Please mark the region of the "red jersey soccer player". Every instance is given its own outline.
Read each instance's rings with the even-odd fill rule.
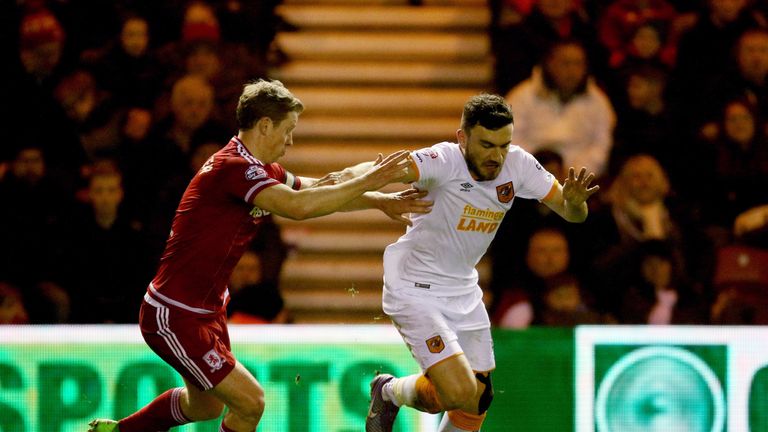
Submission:
[[[207,161],[191,181],[180,202],[157,274],[150,284],[141,307],[140,326],[145,342],[164,360],[183,376],[185,386],[168,390],[138,412],[119,421],[93,420],[89,432],[124,432],[164,430],[187,423],[217,418],[226,404],[228,409],[219,431],[254,431],[264,411],[264,392],[258,381],[232,356],[226,323],[227,282],[234,267],[255,234],[262,217],[272,213],[294,219],[311,218],[342,210],[378,207],[395,219],[404,220],[404,212],[429,212],[431,203],[412,199],[424,195],[408,191],[398,194],[365,193],[400,179],[407,173],[408,152],[396,152],[373,165],[365,164],[345,170],[340,183],[338,174],[319,180],[295,177],[276,163],[292,143],[292,134],[304,105],[279,82],[259,81],[245,86],[237,107],[238,135]]]

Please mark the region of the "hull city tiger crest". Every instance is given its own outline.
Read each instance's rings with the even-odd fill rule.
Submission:
[[[513,199],[515,194],[514,189],[512,182],[507,182],[507,183],[500,185],[496,187],[497,197],[501,203],[509,203]]]
[[[425,341],[430,352],[435,354],[439,353],[443,351],[445,347],[444,343],[440,335],[437,335]]]

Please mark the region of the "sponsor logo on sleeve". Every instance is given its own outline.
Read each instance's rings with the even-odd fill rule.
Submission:
[[[212,155],[203,165],[200,170],[200,173],[203,174],[209,172],[213,169],[214,160],[216,155]]]
[[[263,168],[257,165],[252,165],[248,167],[245,173],[246,179],[251,181],[256,180],[260,178],[266,177],[266,173]]]

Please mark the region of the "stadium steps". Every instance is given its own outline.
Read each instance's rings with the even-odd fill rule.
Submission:
[[[401,149],[417,149],[441,141],[454,140],[464,102],[472,95],[489,88],[493,72],[487,36],[488,10],[484,0],[424,0],[422,6],[410,6],[406,0],[285,0],[277,11],[296,31],[278,34],[277,41],[290,60],[271,74],[281,80],[304,102],[306,108],[294,133],[294,144],[280,162],[296,175],[315,177]],[[386,245],[396,240],[406,228],[378,211],[367,211],[339,213],[299,222],[277,217],[284,240],[292,247],[281,274],[281,285],[287,305],[297,323],[388,323],[381,313],[382,254]],[[484,260],[479,267],[482,281],[487,281],[490,267]],[[389,185],[384,191],[402,190],[405,185]]]

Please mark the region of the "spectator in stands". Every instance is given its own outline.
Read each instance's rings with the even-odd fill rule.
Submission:
[[[0,324],[25,324],[29,323],[28,315],[24,305],[22,297],[18,289],[7,283],[0,281]]]
[[[638,244],[634,268],[635,275],[630,281],[622,302],[622,307],[618,319],[623,324],[649,324],[656,325],[679,324],[706,324],[710,318],[704,301],[692,290],[680,268],[676,266],[672,250],[669,243],[657,240],[649,240]]]
[[[600,175],[605,169],[612,140],[612,133],[615,122],[615,115],[607,95],[597,86],[589,73],[586,53],[582,45],[575,41],[561,41],[551,46],[540,67],[535,68],[530,78],[516,86],[507,96],[507,100],[515,111],[515,128],[514,143],[532,152],[542,148],[554,149],[563,155],[566,166],[586,167]]]
[[[157,123],[150,132],[146,140],[132,148],[124,161],[126,172],[126,191],[133,196],[132,206],[140,212],[153,246],[153,255],[158,256],[166,239],[175,208],[185,187],[191,176],[189,167],[193,141],[197,139],[221,142],[229,136],[228,131],[212,118],[214,103],[214,94],[213,89],[208,82],[197,76],[189,75],[180,79],[174,84],[171,95],[171,115]]]
[[[63,235],[72,204],[72,191],[66,189],[47,173],[46,161],[41,148],[30,144],[17,151],[6,174],[0,183],[0,209],[0,238],[4,239],[0,252],[0,281],[6,281],[19,288],[32,323],[65,323],[69,316],[69,294],[62,288],[63,272],[62,258],[64,245]]]
[[[287,323],[290,319],[288,312],[284,307],[284,301],[277,284],[270,281],[265,281],[263,277],[261,257],[256,251],[250,250],[245,252],[235,267],[231,276],[229,285],[231,300],[227,307],[229,323],[242,324]]]
[[[161,71],[160,64],[151,48],[151,37],[149,24],[146,18],[130,13],[123,21],[119,36],[104,54],[93,62],[92,68],[99,86],[109,92],[116,106],[123,108],[139,108],[147,109],[151,108],[161,91],[164,80]]]
[[[5,94],[1,121],[5,123],[1,129],[6,134],[3,147],[4,157],[11,158],[22,148],[32,142],[41,147],[48,159],[47,174],[56,177],[59,181],[73,183],[79,169],[86,159],[78,137],[63,110],[53,97],[53,90],[59,79],[69,67],[63,56],[65,40],[65,32],[57,18],[47,9],[36,9],[24,14],[21,20],[19,35],[19,64],[9,59],[7,68],[11,76],[10,80],[4,80],[7,86]]]
[[[579,281],[570,270],[570,250],[567,238],[561,230],[550,228],[541,228],[533,233],[529,240],[525,260],[526,267],[524,272],[511,287],[501,293],[494,315],[494,321],[498,326],[508,328],[523,328],[532,324],[572,326],[577,324],[598,323],[605,321],[602,317],[587,306]]]
[[[716,140],[703,139],[698,142],[697,155],[687,166],[686,175],[690,181],[686,186],[685,193],[701,207],[703,221],[711,228],[710,232],[720,244],[730,242],[730,232],[736,216],[752,207],[768,202],[768,143],[755,106],[743,99],[737,99],[729,102],[724,108]],[[705,191],[698,190],[697,181],[689,177],[693,175],[701,176],[702,174],[718,179]]]
[[[603,12],[597,23],[597,27],[600,41],[609,51],[609,65],[615,68],[625,63],[628,57],[650,58],[657,55],[665,60],[668,64],[672,62],[668,54],[661,54],[668,46],[666,35],[661,29],[670,26],[677,13],[673,5],[665,0],[616,0],[609,4]]]
[[[69,243],[68,260],[71,272],[69,277],[70,291],[73,296],[73,322],[84,323],[137,323],[142,294],[146,288],[146,282],[151,272],[141,232],[136,229],[136,224],[125,216],[120,208],[124,195],[122,184],[122,176],[113,163],[105,161],[96,165],[88,187],[88,204],[74,222]]]
[[[532,10],[519,24],[509,26],[499,27],[492,31],[492,47],[495,58],[495,92],[504,95],[517,84],[529,77],[534,66],[544,61],[543,54],[549,52],[551,45],[566,40],[574,40],[581,44],[590,63],[597,68],[605,63],[605,52],[596,39],[594,30],[584,13],[578,9],[575,0],[535,0]]]
[[[664,95],[668,76],[663,70],[650,66],[641,66],[628,72],[624,87],[627,103],[617,106],[617,124],[614,130],[613,140],[608,163],[608,176],[615,177],[618,173],[619,169],[629,157],[638,154],[648,154],[658,160],[667,171],[683,158],[684,148],[674,134],[674,128],[669,116]]]
[[[768,31],[764,28],[747,29],[739,38],[735,50],[734,61],[724,75],[718,76],[710,83],[712,91],[708,96],[708,100],[706,116],[701,120],[705,122],[699,130],[699,134],[707,139],[716,139],[718,131],[718,123],[722,108],[735,99],[742,99],[754,107],[760,121],[768,112]]]
[[[674,266],[684,274],[689,274],[692,280],[703,284],[707,281],[713,258],[711,247],[697,225],[684,208],[671,197],[670,184],[666,173],[657,160],[648,155],[639,154],[627,159],[607,194],[608,206],[594,212],[587,228],[592,241],[587,245],[594,249],[588,253],[597,258],[591,272],[590,286],[595,289],[594,297],[598,303],[599,308],[614,315],[618,315],[621,302],[624,295],[623,289],[632,277],[630,270],[634,252],[641,243],[651,240],[657,240],[669,243]],[[705,286],[697,286],[696,290],[703,291]]]
[[[695,135],[702,124],[717,116],[717,112],[712,110],[711,95],[702,89],[713,88],[711,84],[722,85],[722,78],[728,71],[732,52],[740,35],[747,29],[760,26],[756,16],[746,0],[708,0],[706,10],[698,15],[694,26],[682,34],[678,46],[675,73],[673,77],[671,100],[678,126],[686,129],[690,134]]]
[[[189,42],[185,45],[185,72],[190,75],[198,76],[210,83],[214,90],[216,112],[222,113],[235,112],[239,95],[242,90],[242,83],[257,78],[266,78],[266,69],[252,56],[247,53],[244,47],[226,45],[215,41],[202,39]],[[235,128],[234,123],[225,125],[229,128]]]
[[[64,110],[75,132],[79,138],[80,143],[90,161],[95,161],[100,158],[113,157],[117,155],[120,140],[119,133],[120,116],[109,99],[109,95],[98,87],[91,73],[84,70],[78,70],[66,76],[59,82],[54,91],[54,96]]]

